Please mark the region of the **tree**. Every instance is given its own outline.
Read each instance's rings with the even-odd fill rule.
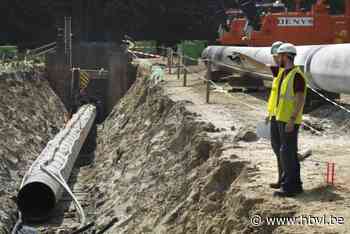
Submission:
[[[76,27],[74,31],[85,31],[83,39],[97,41],[114,39],[119,41],[125,33],[136,39],[143,40],[153,39],[163,41],[173,41],[185,39],[198,39],[215,40],[218,25],[226,19],[225,9],[235,7],[235,0],[146,0],[41,0],[31,1],[25,0],[1,0],[2,14],[0,14],[0,44],[8,43],[19,44],[25,47],[31,47],[55,40],[56,36],[56,26],[63,21],[63,16],[71,15]],[[329,0],[331,7],[331,12],[339,13],[344,6],[344,0]],[[305,0],[301,6],[310,9],[315,0]],[[284,0],[289,8],[293,10],[294,0]],[[80,20],[76,12],[82,13]],[[271,3],[271,0],[264,0]]]

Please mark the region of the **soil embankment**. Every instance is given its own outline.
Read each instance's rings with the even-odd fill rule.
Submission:
[[[344,180],[348,174],[346,170],[339,170],[337,177],[337,187],[326,187],[324,180],[324,162],[332,156],[327,147],[334,145],[338,150],[332,159],[346,162],[347,148],[345,143],[348,139],[344,132],[336,136],[324,129],[322,135],[318,135],[306,129],[301,130],[301,150],[310,149],[315,151],[313,158],[319,162],[307,161],[302,164],[305,193],[295,198],[280,199],[272,197],[273,191],[267,185],[276,180],[276,162],[268,141],[255,137],[255,123],[263,119],[266,104],[261,100],[253,96],[237,93],[230,97],[213,92],[211,96],[211,104],[205,104],[205,84],[189,74],[188,87],[182,87],[182,80],[177,80],[176,75],[168,75],[164,82],[155,86],[148,78],[149,74],[146,69],[141,69],[137,81],[122,100],[118,104],[100,129],[96,163],[84,180],[93,185],[91,190],[96,202],[96,221],[99,228],[111,225],[107,233],[346,233],[349,225],[271,225],[264,223],[255,227],[251,222],[251,218],[258,214],[263,220],[267,217],[288,217],[307,216],[322,217],[323,215],[350,218],[344,208],[350,205],[348,191]],[[308,123],[315,126],[322,117],[316,114],[308,118]],[[314,144],[320,141],[324,143],[324,147]]]
[[[83,207],[89,221],[94,221],[96,230],[106,229],[106,233],[260,233],[348,233],[350,216],[350,194],[348,183],[350,164],[348,160],[349,151],[348,146],[348,114],[341,110],[325,106],[305,116],[306,123],[317,129],[316,133],[305,126],[300,133],[300,152],[311,148],[313,156],[302,163],[302,177],[305,192],[294,198],[274,198],[268,184],[276,180],[276,159],[267,140],[257,138],[254,125],[265,116],[266,103],[260,95],[236,93],[211,92],[210,104],[205,103],[206,84],[194,72],[201,72],[199,67],[193,67],[188,77],[187,87],[182,87],[182,80],[173,75],[166,75],[164,81],[157,84],[151,79],[148,65],[152,63],[149,59],[139,67],[137,79],[126,95],[120,100],[98,131],[98,144],[95,161],[92,165],[77,169],[72,187]],[[62,124],[63,108],[45,81],[39,78],[27,80],[6,79],[0,80],[1,90],[5,94],[0,103],[3,110],[0,114],[1,121],[5,120],[1,133],[1,167],[3,184],[10,185],[2,188],[1,205],[0,222],[5,233],[15,221],[15,204],[11,199],[19,185],[20,179],[32,161]],[[69,203],[69,209],[62,210],[59,222],[40,228],[42,233],[69,232],[79,225],[74,206]],[[336,162],[336,186],[326,186],[324,178],[325,166],[328,161]],[[297,224],[268,224],[266,218],[304,217],[303,221],[296,219]],[[323,216],[328,222],[338,218],[344,218],[344,224],[321,224]],[[261,217],[261,223],[256,226],[251,222],[253,217]],[[314,224],[306,225],[311,218]]]
[[[24,174],[29,168],[34,159],[38,156],[47,143],[59,130],[63,125],[63,118],[64,108],[59,99],[51,89],[42,72],[29,70],[25,72],[8,73],[0,75],[0,233],[5,234],[10,233],[10,231],[16,221],[16,212],[17,208],[14,200]]]

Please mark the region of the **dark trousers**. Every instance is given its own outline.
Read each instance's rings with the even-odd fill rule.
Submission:
[[[294,125],[294,131],[290,133],[286,133],[285,129],[286,123],[280,121],[276,121],[275,118],[272,118],[271,123],[271,143],[273,150],[277,157],[278,175],[278,182],[281,183],[282,189],[287,192],[292,192],[302,189],[302,184],[300,174],[300,163],[297,156],[298,148],[297,146],[298,140],[299,125]]]
[[[277,183],[280,184],[282,183],[282,176],[284,176],[283,170],[282,169],[282,165],[280,156],[280,152],[281,144],[279,130],[277,122],[274,116],[271,120],[270,122],[271,132],[271,144],[273,151],[276,156],[277,162],[278,176]]]

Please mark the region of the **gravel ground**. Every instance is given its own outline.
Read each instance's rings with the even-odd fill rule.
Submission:
[[[238,147],[230,147],[230,143],[223,146],[229,148],[222,153],[229,155],[234,154],[241,158],[250,162],[259,171],[252,176],[253,182],[247,184],[246,192],[260,192],[257,197],[266,200],[261,204],[264,208],[277,206],[280,211],[292,211],[294,216],[304,215],[321,216],[337,216],[345,219],[345,224],[339,225],[304,226],[302,231],[299,226],[278,227],[273,231],[277,233],[293,233],[298,230],[298,233],[347,233],[350,229],[350,214],[345,207],[350,207],[350,199],[347,181],[349,177],[350,162],[348,158],[350,151],[348,146],[349,138],[349,114],[342,110],[331,105],[325,105],[310,113],[305,116],[308,124],[321,130],[321,134],[314,134],[310,131],[301,130],[299,145],[301,151],[312,150],[313,154],[311,158],[302,163],[302,176],[304,184],[305,193],[293,199],[277,199],[272,197],[272,191],[267,185],[276,180],[276,161],[271,149],[269,141],[262,139],[253,142],[249,141],[240,141]],[[197,104],[189,107],[219,128],[225,128],[228,132],[234,125],[237,130],[254,128],[257,122],[262,121],[266,110],[266,102],[259,97],[268,95],[255,94],[233,93],[225,95],[220,92],[211,92],[211,104],[205,104],[205,85],[195,82],[187,88],[181,87],[181,83],[173,76],[166,82],[166,88],[172,96],[178,100],[186,99]],[[335,186],[327,186],[325,182],[326,162],[335,162],[336,167]],[[348,108],[349,97],[343,94],[341,103]],[[287,204],[291,206],[284,209],[282,204]],[[262,212],[260,208],[254,213],[258,214]]]

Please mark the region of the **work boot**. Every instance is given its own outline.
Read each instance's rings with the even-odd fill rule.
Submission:
[[[281,188],[281,184],[279,183],[272,183],[268,186],[271,186],[269,187],[273,189],[277,189]]]

